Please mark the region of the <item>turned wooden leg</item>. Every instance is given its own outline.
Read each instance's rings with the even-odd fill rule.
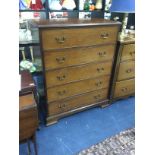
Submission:
[[[30,144],[29,138],[27,141],[28,149],[28,155],[30,155],[31,151]]]
[[[35,133],[34,133],[33,137],[32,137],[34,145],[35,155],[37,155],[38,154],[37,150],[36,137]]]

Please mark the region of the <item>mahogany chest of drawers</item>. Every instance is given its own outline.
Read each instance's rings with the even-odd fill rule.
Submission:
[[[119,29],[120,23],[101,19],[84,20],[72,19],[66,20],[47,20],[33,21],[33,24],[38,26],[39,30],[40,38],[43,67],[45,90],[46,97],[47,103],[47,125],[57,122],[58,119],[67,115],[75,113],[91,107],[99,105],[106,106],[109,100],[109,87],[111,76],[113,61],[115,53],[115,49],[117,38],[117,34]]]
[[[113,82],[111,92],[111,99],[112,101],[130,96],[133,96],[135,91],[135,42],[134,38],[131,38],[126,40],[120,41],[118,43],[116,55],[117,55],[115,60],[113,76]]]

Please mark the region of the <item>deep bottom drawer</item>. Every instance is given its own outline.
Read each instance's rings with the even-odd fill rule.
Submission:
[[[33,135],[38,126],[38,117],[36,108],[34,108],[25,110],[19,112],[19,130],[20,140],[25,140],[23,139],[29,138]]]
[[[32,128],[28,128],[27,130],[23,130],[19,132],[19,140],[22,141],[32,137],[34,134],[36,130],[36,128],[34,127]]]
[[[135,79],[129,79],[131,80],[126,80],[118,82],[116,82],[116,84],[114,94],[114,98],[120,97],[132,94],[135,92]]]
[[[54,115],[69,111],[70,110],[80,107],[82,107],[92,104],[96,102],[100,102],[107,98],[108,90],[109,89],[102,89],[100,90],[88,93],[78,96],[75,97],[67,100],[58,101],[56,102],[48,103],[48,115]]]

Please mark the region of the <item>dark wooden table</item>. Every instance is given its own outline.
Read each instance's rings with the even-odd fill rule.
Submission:
[[[36,155],[37,155],[37,150],[35,133],[37,128],[38,128],[38,116],[37,107],[34,96],[35,89],[35,85],[32,79],[32,78],[31,74],[27,71],[22,71],[21,73],[20,71],[21,79],[21,87],[19,93],[19,140],[20,142],[24,142],[27,141],[28,145],[28,153],[29,155],[31,151],[30,146],[30,140],[32,140],[34,144],[35,152]]]

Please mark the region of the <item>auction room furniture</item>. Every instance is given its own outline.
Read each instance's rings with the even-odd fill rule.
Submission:
[[[19,94],[19,141],[22,142],[26,140],[27,140],[28,144],[28,149],[30,153],[31,149],[30,151],[30,145],[29,140],[32,139],[34,143],[34,146],[36,155],[37,155],[37,149],[35,136],[35,132],[38,126],[38,116],[36,103],[34,97],[35,86],[32,79],[31,74],[27,71],[23,71],[20,73],[21,77],[21,88]]]
[[[113,80],[112,84],[111,95],[111,100],[114,100],[123,98],[128,97],[134,95],[135,89],[135,40],[133,37],[118,41],[118,43],[116,56],[116,60],[114,64]]]
[[[87,109],[91,107],[99,105],[104,106],[108,105],[109,97],[109,85],[111,77],[112,68],[115,51],[117,36],[120,24],[119,22],[110,21],[101,19],[84,20],[72,19],[66,20],[34,20],[31,24],[39,28],[40,40],[42,56],[45,91],[47,103],[46,105],[47,111],[47,125],[55,123],[58,119],[67,115]]]

